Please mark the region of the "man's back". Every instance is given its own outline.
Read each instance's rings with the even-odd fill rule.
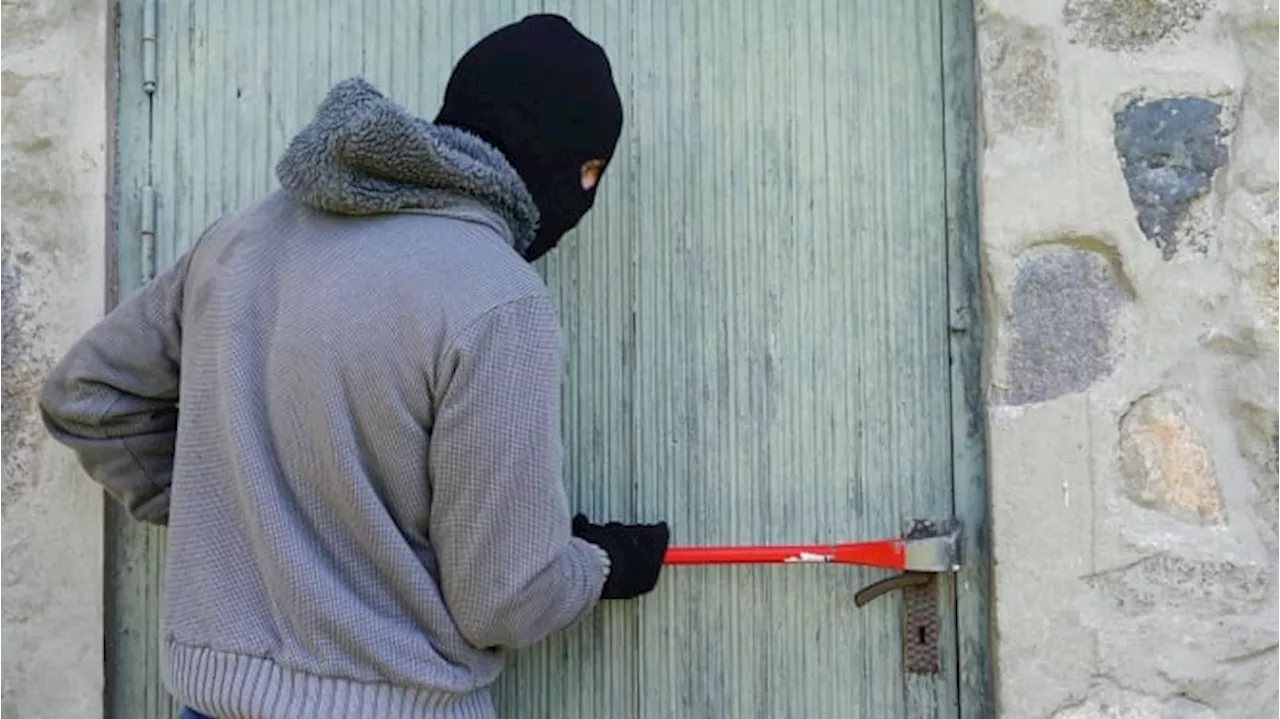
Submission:
[[[514,303],[535,310],[549,302],[537,276],[504,242],[490,212],[460,204],[451,217],[423,214],[345,217],[313,212],[278,194],[215,225],[193,252],[184,289],[181,411],[171,497],[169,564],[164,631],[179,646],[217,637],[239,653],[252,650],[327,675],[413,684],[431,663],[434,682],[460,693],[489,682],[498,671],[500,658],[471,647],[453,625],[440,591],[437,564],[428,535],[431,501],[428,451],[436,399],[449,374],[447,348],[458,341],[459,332],[496,308]]]
[[[503,651],[527,646],[579,620],[600,600],[639,597],[656,587],[670,533],[665,524],[596,524],[569,511],[561,473],[560,327],[545,287],[528,263],[550,251],[589,209],[622,130],[622,106],[605,50],[558,15],[535,14],[492,32],[464,54],[451,74],[436,122],[415,116],[357,77],[334,85],[275,166],[281,190],[216,222],[178,262],[116,307],[72,347],[46,380],[40,404],[51,435],[75,451],[83,468],[138,520],[170,525],[162,635],[165,685],[191,713],[227,719],[357,718],[478,719],[494,716],[489,687],[499,673]]]
[[[560,326],[544,285],[516,248],[528,244],[537,218],[525,188],[498,151],[462,131],[419,122],[359,80],[337,85],[279,164],[283,190],[218,221],[177,264],[123,303],[81,340],[49,378],[42,402],[50,432],[77,451],[86,469],[141,520],[170,524],[163,629],[166,686],[184,703],[213,716],[481,717],[493,713],[487,688],[501,670],[501,650],[525,646],[576,621],[599,600],[607,573],[605,551],[572,534],[560,466]]]

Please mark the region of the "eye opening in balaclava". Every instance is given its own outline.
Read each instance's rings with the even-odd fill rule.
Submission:
[[[468,50],[453,68],[436,122],[466,130],[495,146],[520,175],[540,213],[536,236],[523,255],[532,262],[551,250],[567,232],[574,228],[594,203],[596,188],[582,189],[581,167],[590,160],[611,160],[621,132],[623,117],[621,100],[612,77],[611,65],[602,47],[579,32],[568,20],[558,15],[538,14],[496,30]]]

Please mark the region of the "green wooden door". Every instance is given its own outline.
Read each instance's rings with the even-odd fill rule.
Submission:
[[[857,609],[852,594],[886,573],[829,566],[670,569],[656,592],[640,601],[605,606],[583,625],[515,657],[498,690],[505,716],[517,717],[866,717],[986,715],[986,587],[972,181],[972,20],[966,0],[575,0],[332,0],[120,0],[117,150],[118,279],[123,294],[178,257],[213,218],[272,189],[274,161],[333,81],[360,73],[415,112],[433,115],[453,60],[489,30],[532,11],[560,11],[608,48],[628,115],[619,151],[590,220],[543,264],[567,333],[566,403],[567,477],[574,505],[599,518],[669,519],[677,543],[809,542],[897,535],[905,517],[961,517],[969,524],[967,569],[941,585],[941,672],[910,676],[901,670],[900,599],[894,595]],[[174,710],[157,681],[157,613],[164,534],[131,526],[113,510],[109,518],[109,705],[115,717],[165,716]]]

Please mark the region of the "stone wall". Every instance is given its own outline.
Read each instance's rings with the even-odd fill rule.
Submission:
[[[982,199],[999,705],[1006,717],[1275,717],[1277,710],[1277,10],[1274,0],[987,0],[978,5],[984,129]]]
[[[46,438],[36,408],[36,396],[45,370],[78,335],[101,315],[104,303],[106,76],[106,3],[102,0],[5,0],[3,6],[3,206],[2,210],[3,316],[3,515],[3,686],[0,711],[6,719],[102,716],[102,511],[101,496],[79,471],[69,453]]]

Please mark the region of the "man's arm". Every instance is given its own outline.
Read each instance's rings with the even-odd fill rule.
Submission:
[[[118,306],[77,341],[44,381],[40,405],[45,425],[54,438],[74,450],[84,470],[138,520],[158,524],[167,523],[169,493],[177,428],[183,287],[189,255]]]
[[[432,498],[428,531],[439,564],[445,602],[464,637],[477,648],[521,648],[574,623],[598,602],[606,576],[606,557],[600,549],[571,535],[570,517],[563,482],[560,425],[560,329],[549,297],[533,297],[499,307],[464,330],[447,353],[438,372],[437,411],[428,455]]]

